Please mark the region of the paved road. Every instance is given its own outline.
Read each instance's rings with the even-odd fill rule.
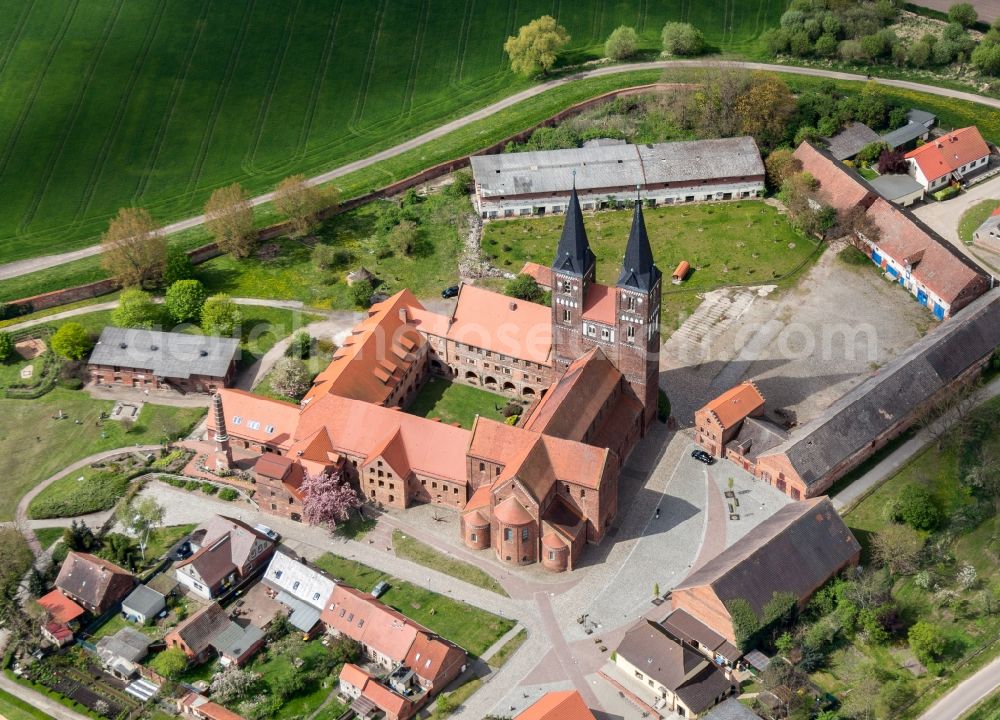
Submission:
[[[1000,256],[983,248],[970,246],[960,240],[958,232],[959,221],[968,209],[984,200],[1000,198],[1000,182],[996,178],[982,182],[963,192],[957,197],[941,202],[928,202],[914,209],[914,213],[917,217],[950,242],[960,251],[996,275],[1000,275]]]
[[[918,719],[920,720],[956,720],[995,690],[1000,688],[1000,658],[996,658],[991,662],[939,700]]]
[[[667,70],[675,68],[706,68],[723,66],[755,70],[774,71],[840,80],[863,81],[867,79],[865,75],[813,68],[749,62],[703,59],[680,61],[658,61],[601,67],[561,77],[533,86],[394,146],[354,162],[338,167],[309,179],[309,184],[322,184],[399,155],[552,89],[578,80],[644,70]],[[0,280],[16,277],[101,253],[100,246],[96,245],[62,254],[37,257],[0,265]],[[876,78],[877,82],[889,86],[914,90],[944,97],[980,103],[995,108],[1000,108],[1000,100],[968,92],[901,80]],[[204,224],[205,215],[197,215],[162,227],[161,231],[166,234],[177,233]],[[273,191],[252,198],[251,202],[255,207],[273,200]]]
[[[58,720],[89,720],[89,718],[66,707],[44,695],[32,689],[19,684],[0,673],[0,688]]]

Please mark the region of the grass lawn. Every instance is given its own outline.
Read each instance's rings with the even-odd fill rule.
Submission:
[[[47,549],[62,537],[64,528],[58,527],[54,527],[52,528],[40,528],[35,530],[35,535],[43,549]]]
[[[248,667],[253,672],[260,673],[263,682],[270,687],[287,687],[294,676],[320,665],[331,651],[317,639],[305,642],[296,636],[287,636],[271,643],[266,651],[258,655]],[[292,695],[273,716],[282,720],[308,719],[336,689],[336,681],[331,678],[324,683],[312,679],[299,691]],[[331,717],[338,717],[347,709],[334,698],[324,712],[339,711]]]
[[[99,413],[111,411],[114,402],[93,400],[84,392],[57,388],[38,399],[29,401],[0,399],[0,452],[6,459],[7,479],[0,490],[0,521],[13,519],[15,508],[20,497],[37,483],[77,460],[97,452],[131,445],[161,442],[166,434],[176,436],[190,429],[206,411],[198,408],[179,408],[148,403],[144,406],[137,422],[127,434],[118,422],[105,422],[102,428],[97,425]],[[68,417],[59,421],[52,419],[61,409]]]
[[[527,21],[553,10],[551,2],[460,3],[458,7],[423,3],[305,3],[283,0],[263,4],[217,3],[88,3],[54,0],[40,8],[27,0],[11,0],[3,29],[5,101],[0,109],[0,188],[6,201],[0,219],[0,262],[85,245],[104,229],[107,219],[123,205],[147,206],[160,221],[198,213],[212,188],[238,180],[254,192],[264,191],[292,172],[315,173],[371,154],[531,84],[511,73],[501,47],[506,37]],[[777,21],[785,5],[759,0],[733,4],[715,0],[683,6],[626,0],[607,8],[598,0],[583,0],[555,11],[573,39],[562,60],[573,64],[598,57],[608,33],[622,22],[639,27],[643,50],[659,49],[658,34],[665,21],[683,19],[698,25],[713,45],[725,51],[756,51],[755,37]]]
[[[104,469],[84,468],[62,478],[46,488],[29,505],[28,514],[31,519],[39,519],[73,517],[111,509],[125,493],[130,481],[122,474]]]
[[[156,558],[165,554],[174,544],[193,531],[197,524],[187,524],[161,527],[150,532],[146,552],[146,558]]]
[[[20,699],[4,691],[0,690],[0,716],[6,720],[51,720],[51,716],[48,715]]]
[[[699,294],[723,286],[772,284],[800,271],[819,255],[816,244],[792,227],[776,209],[764,202],[744,200],[717,204],[695,204],[647,209],[644,216],[655,259],[664,276],[669,276],[680,261],[687,260],[693,268],[685,282],[678,287],[666,282],[663,289],[662,325],[665,332],[675,329],[700,303]],[[526,260],[549,265],[564,223],[563,215],[541,218],[503,220],[488,223],[484,228],[483,251],[495,258],[495,265],[517,273]],[[632,219],[631,211],[604,211],[584,217],[591,246],[597,258],[597,280],[613,285],[617,281]]]
[[[527,639],[527,630],[523,628],[505,644],[490,658],[489,663],[490,667],[497,669],[501,668],[516,652]]]
[[[961,716],[960,720],[997,720],[1000,716],[1000,691],[996,691],[974,707],[970,712]]]
[[[872,180],[878,177],[879,173],[869,167],[865,166],[859,166],[855,168],[859,174],[863,177],[868,180]]]
[[[994,199],[981,201],[968,209],[961,217],[958,230],[960,239],[967,244],[973,242],[973,233],[1000,205],[1000,200]]]
[[[503,414],[495,408],[503,409],[509,401],[506,397],[477,388],[449,382],[439,378],[432,378],[421,389],[410,405],[406,408],[406,412],[422,417],[439,418],[446,423],[456,423],[470,430],[477,414],[503,422]]]
[[[495,592],[504,596],[509,596],[501,585],[488,574],[475,566],[447,555],[422,542],[411,537],[398,530],[394,530],[392,537],[393,545],[396,555],[453,577],[476,586]]]
[[[915,717],[938,697],[987,662],[996,654],[995,640],[1000,634],[1000,615],[984,612],[981,589],[991,587],[1000,580],[1000,567],[996,560],[996,539],[1000,534],[1000,517],[992,515],[970,530],[953,534],[940,530],[928,538],[930,543],[943,543],[950,558],[946,561],[926,561],[923,568],[931,574],[936,586],[955,593],[957,604],[937,601],[935,592],[920,588],[912,576],[898,577],[891,591],[903,617],[909,624],[918,619],[929,621],[940,627],[947,643],[947,655],[941,660],[945,671],[941,679],[929,675],[914,679],[901,663],[910,653],[903,642],[885,646],[870,645],[858,639],[834,650],[825,669],[812,676],[818,685],[829,692],[844,692],[852,685],[854,669],[869,661],[886,674],[905,679],[911,684],[916,703],[905,710],[900,717]],[[868,554],[872,535],[885,526],[884,511],[908,485],[921,485],[930,492],[946,524],[961,516],[974,502],[957,482],[963,453],[969,451],[949,442],[940,450],[934,445],[929,446],[845,514],[844,519],[864,548],[863,564],[869,564]],[[977,581],[973,589],[963,590],[955,578],[959,568],[967,562],[976,569]],[[993,399],[977,412],[980,418],[995,417],[1000,410],[1000,399]],[[994,452],[1000,451],[1000,436],[993,429],[984,443]],[[977,657],[975,653],[992,642],[993,646]]]
[[[44,356],[40,355],[29,361],[14,353],[5,361],[0,363],[0,390],[13,384],[22,385],[42,380]],[[33,367],[33,373],[30,379],[22,379],[20,374],[23,369],[29,366]]]
[[[392,586],[380,599],[408,617],[460,646],[473,655],[480,655],[514,626],[513,622],[461,602],[389,576],[359,562],[326,553],[315,561],[316,565],[347,584],[367,593],[381,580],[387,580]]]

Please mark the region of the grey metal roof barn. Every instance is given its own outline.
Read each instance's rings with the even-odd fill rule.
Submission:
[[[929,132],[936,122],[936,116],[928,112],[912,108],[907,114],[907,123],[902,126],[883,135],[881,139],[894,149],[916,140]]]
[[[145,585],[140,584],[126,597],[122,604],[123,611],[127,613],[131,611],[146,618],[151,618],[165,608],[165,596]]]
[[[843,130],[829,138],[825,138],[830,154],[839,161],[852,158],[856,155],[866,146],[880,139],[879,135],[865,124],[858,122],[851,122]]]
[[[110,327],[105,327],[89,359],[89,364],[144,369],[160,377],[187,378],[193,376],[224,377],[232,364],[239,346],[239,339],[200,335],[193,335],[144,329]]]
[[[759,150],[751,137],[734,138],[668,143],[653,145],[606,145],[569,149],[472,156],[471,162],[480,193],[483,197],[570,192],[575,174],[576,187],[580,192],[616,188],[632,188],[660,183],[709,180],[720,178],[762,176],[764,169]]]
[[[908,174],[883,174],[869,181],[870,185],[883,197],[891,202],[895,202],[912,194],[924,190],[923,186]]]

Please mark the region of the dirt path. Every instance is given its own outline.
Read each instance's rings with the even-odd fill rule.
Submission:
[[[673,68],[707,68],[721,66],[780,72],[839,80],[862,81],[867,79],[865,75],[813,68],[740,61],[723,62],[716,59],[677,61],[659,61],[607,66],[572,74],[533,86],[394,146],[354,162],[338,167],[308,179],[309,184],[322,184],[402,154],[547,91],[569,83],[591,78],[644,70],[667,70]],[[96,245],[70,252],[27,259],[0,265],[0,280],[8,279],[64,264],[100,253],[100,246]],[[878,82],[887,86],[919,91],[948,98],[976,102],[995,108],[1000,108],[1000,100],[968,92],[902,80],[874,78]],[[205,215],[198,215],[169,224],[161,228],[162,233],[173,234],[204,224]],[[255,207],[273,200],[273,191],[252,198],[251,202]]]

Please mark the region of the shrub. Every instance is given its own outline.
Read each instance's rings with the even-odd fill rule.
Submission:
[[[918,530],[932,530],[938,525],[940,518],[940,512],[932,496],[924,487],[917,485],[907,485],[900,494],[899,505],[899,517],[908,525]]]
[[[605,55],[609,58],[617,61],[626,59],[633,56],[636,52],[638,48],[638,37],[634,28],[622,25],[615,29],[609,36],[605,44]]]
[[[184,488],[187,490],[192,491],[199,489],[200,483],[196,480],[187,480],[184,484]]]
[[[508,296],[533,302],[537,302],[542,297],[542,291],[533,277],[526,273],[522,273],[513,279],[507,282],[504,289],[504,293]]]
[[[234,336],[242,321],[242,315],[239,308],[228,295],[220,293],[209,297],[204,303],[201,314],[201,327],[207,334],[222,336]]]
[[[918,621],[910,629],[908,633],[908,641],[911,648],[918,659],[925,664],[934,662],[940,658],[945,649],[945,639],[939,627],[927,621]]]
[[[204,287],[200,281],[191,279],[175,281],[167,290],[164,303],[167,310],[173,320],[177,323],[194,321],[200,318],[202,307],[206,298],[206,293]]]
[[[973,26],[978,20],[978,13],[971,3],[964,2],[952,5],[948,12],[948,18],[951,23],[956,23],[965,28]]]
[[[125,476],[108,470],[104,470],[85,474],[71,473],[42,491],[32,502],[29,508],[29,516],[34,519],[73,517],[111,509],[125,493],[128,487],[129,481]],[[86,479],[77,483],[77,478],[82,477]]]
[[[164,286],[169,287],[178,281],[190,279],[194,276],[194,268],[186,251],[176,246],[169,246],[166,252],[166,256],[163,277],[163,282]]]
[[[0,332],[0,362],[5,362],[11,357],[14,351],[14,342],[10,334],[6,332]]]
[[[308,359],[312,353],[313,340],[307,330],[300,330],[293,335],[286,351],[286,356],[301,359]]]
[[[219,491],[218,495],[219,499],[226,501],[232,501],[238,498],[238,492],[232,488],[227,487]]]
[[[276,362],[271,374],[271,388],[277,392],[289,398],[299,398],[308,390],[311,379],[308,369],[302,361],[294,357],[283,357]]]
[[[469,195],[474,187],[474,183],[472,173],[467,170],[460,170],[453,174],[453,182],[447,186],[445,191],[448,196],[453,197],[463,197]]]
[[[702,33],[694,26],[688,23],[674,22],[667,22],[661,32],[661,37],[664,51],[669,54],[690,56],[702,54],[706,46]]]
[[[351,292],[355,305],[365,308],[371,306],[371,299],[374,293],[374,287],[369,280],[362,280],[351,285]]]
[[[187,667],[187,658],[183,651],[178,648],[170,648],[161,652],[153,658],[149,666],[160,675],[170,679],[176,679]],[[180,609],[178,608],[178,616]]]
[[[937,201],[944,201],[959,194],[960,190],[957,186],[949,186],[932,194]]]
[[[154,302],[150,294],[138,288],[128,288],[121,293],[118,306],[112,313],[112,321],[116,326],[124,328],[152,328],[160,320],[160,310]]]
[[[325,270],[330,269],[336,265],[338,256],[337,250],[333,246],[323,243],[317,243],[313,248],[311,256],[312,262],[318,269]]]
[[[200,486],[200,490],[204,493],[210,495],[217,493],[217,487],[213,484],[209,482],[203,482]]]

